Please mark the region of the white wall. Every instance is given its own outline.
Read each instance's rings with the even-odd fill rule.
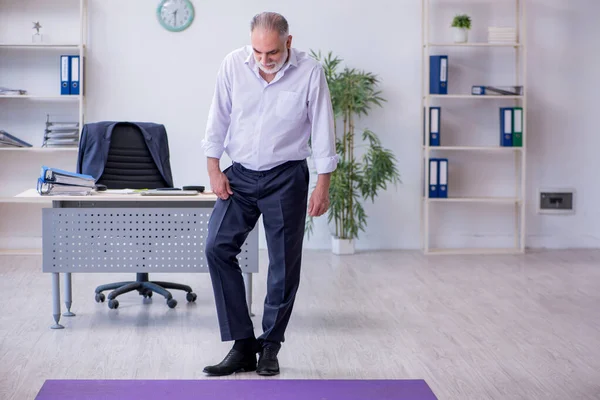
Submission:
[[[600,143],[596,94],[598,86],[595,82],[600,66],[597,39],[600,35],[600,27],[596,17],[600,12],[600,2],[592,0],[580,0],[568,2],[558,0],[546,1],[539,0],[535,2],[528,20],[530,28],[529,41],[532,50],[529,57],[530,77],[529,127],[530,131],[528,178],[531,184],[528,195],[534,197],[539,186],[564,187],[573,187],[577,190],[576,214],[568,217],[541,216],[534,213],[534,204],[530,204],[528,219],[528,241],[531,246],[566,247],[597,247],[600,243],[600,215],[596,208],[600,190],[596,184],[599,161],[597,151]]]
[[[356,245],[360,249],[419,248],[421,169],[420,73],[421,4],[419,0],[323,1],[284,2],[280,1],[195,2],[196,20],[187,31],[175,34],[162,29],[155,18],[156,0],[89,0],[90,29],[87,68],[88,122],[102,119],[163,122],[168,129],[175,185],[207,184],[208,180],[200,146],[217,70],[224,54],[248,42],[248,22],[255,13],[265,10],[279,11],[288,18],[294,38],[293,45],[301,49],[332,50],[351,66],[378,74],[387,104],[359,124],[378,133],[385,145],[395,152],[403,184],[380,195],[374,205],[366,204],[370,225]],[[527,0],[529,121],[528,126],[528,164],[527,245],[537,247],[597,247],[600,243],[599,216],[592,205],[600,192],[594,184],[599,142],[593,110],[596,71],[600,65],[595,40],[600,34],[596,20],[600,7],[596,0]],[[509,206],[475,206],[437,205],[432,216],[440,218],[431,240],[441,245],[510,245],[514,219]],[[450,181],[451,194],[511,194],[514,164],[508,155],[475,155],[457,159],[453,154]],[[451,56],[451,92],[467,92],[472,84],[512,81],[513,75],[503,73],[515,63],[508,49],[442,49]],[[504,103],[467,101],[444,102],[444,125],[447,141],[495,144],[497,136],[497,107]],[[438,41],[451,41],[450,20],[455,13],[466,12],[473,16],[472,40],[486,40],[487,25],[510,23],[513,10],[512,0],[432,1],[444,6],[431,17],[437,27],[431,32]],[[576,214],[571,216],[536,215],[537,190],[540,186],[576,188],[577,193]],[[329,248],[329,237],[324,216],[318,221],[316,235],[305,243],[309,248]],[[7,211],[17,207],[4,205],[1,218],[20,219]],[[1,6],[15,1],[0,0]],[[4,239],[12,235],[3,230]],[[0,29],[0,38],[8,32]],[[67,162],[63,156],[55,161]]]

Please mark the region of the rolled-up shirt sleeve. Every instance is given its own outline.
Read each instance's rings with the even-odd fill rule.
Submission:
[[[318,65],[311,75],[310,80],[308,114],[311,125],[311,141],[312,155],[317,173],[321,174],[333,172],[336,169],[339,158],[336,152],[335,134],[334,127],[334,117],[330,95],[330,93],[322,66]]]
[[[202,147],[206,156],[220,159],[224,151],[224,144],[230,123],[231,105],[231,92],[230,77],[227,57],[222,63],[218,72],[211,106],[209,111],[205,135],[202,141]]]

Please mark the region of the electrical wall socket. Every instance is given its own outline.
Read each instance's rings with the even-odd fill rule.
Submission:
[[[543,214],[574,214],[575,212],[574,204],[575,196],[575,190],[571,188],[541,188],[539,192],[538,209],[538,213]]]

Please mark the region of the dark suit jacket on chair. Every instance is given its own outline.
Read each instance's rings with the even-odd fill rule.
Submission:
[[[83,170],[87,174],[93,176],[96,181],[102,176],[106,164],[111,141],[111,135],[116,125],[121,124],[130,124],[135,126],[140,129],[146,143],[149,151],[157,167],[169,188],[173,186],[173,181],[170,163],[170,159],[167,135],[164,125],[160,124],[144,122],[127,122],[103,121],[94,123],[85,124],[82,131],[79,147],[79,152],[77,162],[77,172],[81,174]]]

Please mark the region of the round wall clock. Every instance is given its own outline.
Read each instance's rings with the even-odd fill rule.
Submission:
[[[184,30],[190,26],[194,18],[194,7],[190,0],[161,0],[157,9],[157,16],[160,23],[164,28],[172,32],[179,32]]]

